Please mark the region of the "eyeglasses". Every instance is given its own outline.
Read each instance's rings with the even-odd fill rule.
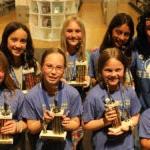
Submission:
[[[61,66],[57,65],[59,66],[48,65],[45,65],[45,67],[50,71],[48,72],[52,72],[55,68],[55,70],[57,73],[61,73],[64,69],[64,66],[59,65]]]

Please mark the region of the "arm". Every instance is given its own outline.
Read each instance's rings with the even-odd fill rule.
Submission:
[[[3,128],[2,126],[0,132],[3,134],[13,134],[13,135],[18,133],[22,133],[22,131],[25,131],[27,127],[26,121],[25,123],[23,120],[18,121],[14,120],[9,120],[5,122]]]
[[[28,120],[27,123],[28,128],[30,132],[30,133],[34,134],[39,133],[42,129],[42,125],[40,120]]]
[[[150,150],[150,139],[142,138],[141,137],[140,142],[142,150]]]
[[[115,110],[107,110],[106,112],[105,110],[104,117],[103,118],[92,120],[88,122],[85,122],[83,125],[84,129],[91,130],[93,131],[98,130],[112,124],[112,121],[116,119],[117,115]]]
[[[79,117],[75,117],[71,118],[64,116],[63,115],[62,127],[63,125],[64,129],[70,131],[68,130],[73,130],[77,129],[80,125],[80,121]]]

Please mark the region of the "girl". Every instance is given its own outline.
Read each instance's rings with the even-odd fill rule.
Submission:
[[[90,90],[86,98],[83,109],[83,125],[85,129],[93,131],[93,147],[95,150],[99,150],[100,147],[103,150],[108,149],[113,150],[122,150],[120,149],[128,150],[128,149],[132,150],[134,145],[131,129],[137,125],[139,117],[140,105],[139,101],[133,89],[128,87],[124,86],[126,68],[128,67],[128,61],[121,51],[116,48],[109,48],[104,50],[101,54],[98,62],[99,82],[94,88]],[[116,128],[111,127],[116,121],[117,118],[119,123],[121,121]],[[107,104],[111,102],[111,104],[116,104],[118,111],[112,105],[111,109]]]
[[[22,149],[22,147],[21,145],[23,141],[21,141],[22,139],[22,133],[26,128],[27,127],[25,122],[22,119],[21,113],[22,111],[22,106],[24,98],[24,94],[19,90],[17,90],[16,86],[11,78],[8,73],[8,64],[7,60],[5,56],[1,51],[0,53],[0,105],[1,109],[0,114],[1,118],[3,116],[3,112],[12,113],[12,119],[7,120],[6,119],[4,123],[3,120],[0,120],[1,127],[0,130],[0,139],[4,136],[4,138],[8,135],[13,135],[13,145],[9,144],[1,144],[2,141],[0,140],[0,149],[7,150],[14,150],[17,148],[15,147],[20,147]],[[5,110],[2,109],[6,108],[5,109]],[[19,145],[20,142],[20,146]]]
[[[118,13],[118,14],[114,16],[110,23],[106,32],[104,38],[100,47],[100,48],[93,51],[90,56],[89,74],[92,79],[92,84],[95,85],[97,81],[98,74],[97,69],[98,59],[100,54],[104,49],[112,47],[116,47],[120,49],[126,56],[130,58],[131,56],[132,42],[132,38],[134,34],[134,24],[132,18],[128,14],[124,13]],[[129,78],[127,82],[131,82],[131,83],[128,84],[132,84],[132,82],[131,75],[129,72],[127,76]]]
[[[11,77],[15,82],[18,88],[22,89],[23,90],[27,90],[29,89],[37,83],[39,79],[40,72],[39,68],[39,64],[37,62],[34,57],[34,49],[32,43],[31,35],[29,29],[24,25],[18,22],[10,22],[5,28],[2,37],[1,45],[1,49],[6,56],[8,60],[9,64],[9,72]]]
[[[82,22],[78,17],[74,16],[69,16],[65,21],[62,28],[61,35],[61,47],[62,49],[65,53],[67,57],[67,67],[66,76],[66,80],[75,81],[77,80],[77,74],[76,72],[77,68],[77,64],[84,65],[86,66],[85,70],[86,74],[84,84],[85,87],[88,87],[90,84],[90,79],[88,75],[87,76],[88,68],[88,54],[85,48],[86,36],[84,24]],[[69,72],[70,68],[71,70],[70,77],[68,77],[67,71]],[[80,89],[79,86],[78,88],[80,92],[84,89]],[[74,86],[78,86],[79,84],[78,84]]]
[[[77,90],[74,88],[61,81],[61,79],[63,76],[66,65],[66,58],[64,52],[59,49],[55,48],[51,48],[51,49],[45,51],[43,55],[42,56],[41,63],[42,81],[38,84],[27,94],[25,103],[24,104],[24,108],[23,115],[27,120],[27,125],[32,137],[32,139],[36,139],[33,142],[33,149],[40,148],[37,141],[38,141],[40,131],[42,130],[42,126],[43,116],[48,121],[50,126],[54,118],[54,113],[50,113],[50,111],[45,111],[48,112],[43,114],[43,110],[42,105],[46,105],[47,109],[51,109],[48,107],[53,104],[54,100],[56,105],[60,107],[66,102],[67,102],[68,106],[68,114],[63,116],[62,119],[62,124],[63,128],[67,131],[67,136],[66,141],[44,140],[42,143],[41,149],[47,150],[48,149],[57,150],[62,150],[66,149],[68,150],[72,149],[71,131],[72,131],[78,128],[80,124],[80,116],[82,112],[81,99],[79,94]]]
[[[133,60],[132,66],[133,78],[134,76],[136,86],[135,87],[143,109],[144,110],[150,107],[150,49],[149,51],[150,43],[150,12],[148,9],[144,14],[139,17],[139,22],[137,26],[137,36],[134,42]]]

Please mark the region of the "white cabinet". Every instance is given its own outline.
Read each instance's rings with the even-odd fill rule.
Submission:
[[[37,39],[51,41],[56,41],[60,40],[60,33],[62,25],[64,21],[67,16],[77,14],[79,5],[79,0],[30,0],[29,9],[29,24],[33,39]]]

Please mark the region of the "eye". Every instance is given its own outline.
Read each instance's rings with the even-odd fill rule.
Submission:
[[[80,33],[81,31],[82,30],[78,29],[74,31],[77,33]]]
[[[25,44],[26,42],[27,44],[27,39],[21,39],[21,41],[20,42]]]
[[[74,31],[71,29],[68,29],[65,31],[70,33]]]

